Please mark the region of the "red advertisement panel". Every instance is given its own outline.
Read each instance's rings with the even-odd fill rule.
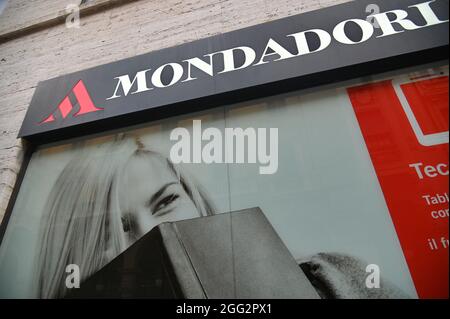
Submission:
[[[348,89],[349,95],[394,224],[417,291],[420,298],[449,298],[449,276],[448,233],[449,203],[448,164],[449,160],[448,135],[448,75],[441,75],[433,78],[410,79],[406,78],[366,85]]]

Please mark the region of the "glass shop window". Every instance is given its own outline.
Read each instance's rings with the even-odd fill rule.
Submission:
[[[448,66],[433,65],[311,90],[286,94],[166,119],[130,128],[119,133],[108,133],[39,147],[32,155],[0,247],[0,297],[39,298],[65,297],[90,290],[93,295],[122,297],[223,296],[228,291],[243,292],[238,296],[255,296],[247,292],[268,285],[261,274],[273,285],[264,291],[282,291],[289,281],[288,272],[302,283],[289,289],[311,297],[332,298],[448,298],[448,108]],[[256,209],[268,222],[245,222],[245,216],[225,213]],[[202,283],[203,290],[197,294],[184,288],[189,281]],[[234,272],[227,268],[230,260],[238,261]],[[229,287],[235,282],[247,282],[249,287]],[[225,227],[232,218],[242,218],[232,227]],[[185,250],[177,250],[177,237]],[[118,295],[111,295],[114,286]]]

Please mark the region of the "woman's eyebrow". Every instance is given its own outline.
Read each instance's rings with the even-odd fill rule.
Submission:
[[[176,184],[178,184],[178,182],[171,182],[162,186],[157,192],[152,195],[148,203],[148,206],[154,205],[153,204],[164,192],[169,186]]]

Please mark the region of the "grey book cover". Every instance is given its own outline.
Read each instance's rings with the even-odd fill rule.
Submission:
[[[190,299],[215,298],[219,299],[250,298],[319,298],[317,293],[272,226],[259,208],[252,208],[229,213],[160,224],[108,264],[81,284],[80,288],[70,290],[68,298],[186,298]]]

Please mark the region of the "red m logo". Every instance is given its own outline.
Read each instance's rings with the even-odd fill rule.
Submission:
[[[79,109],[76,113],[71,116],[75,117],[88,113],[99,111],[104,109],[96,107],[91,99],[89,94],[82,80],[80,80],[71,90],[75,96],[78,102]],[[52,122],[56,120],[54,116],[58,109],[62,116],[62,118],[66,118],[73,109],[74,107],[71,102],[68,95],[67,95],[58,106],[56,110],[46,118],[38,124]]]

